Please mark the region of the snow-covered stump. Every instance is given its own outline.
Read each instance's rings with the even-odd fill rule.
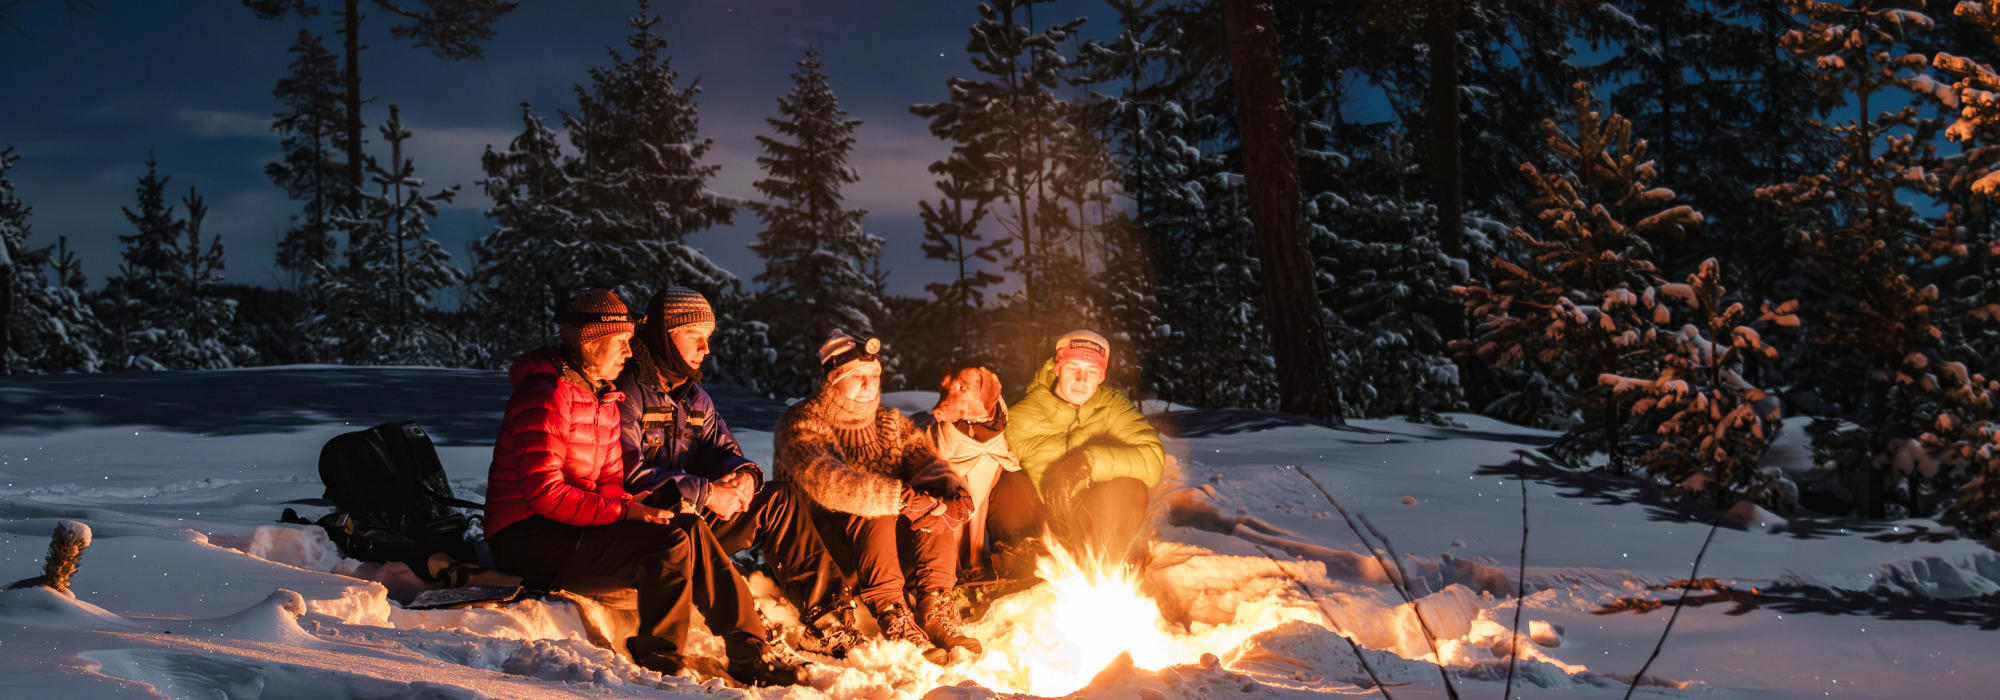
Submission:
[[[10,585],[8,589],[42,586],[67,594],[70,582],[76,571],[82,553],[91,543],[92,531],[86,524],[71,520],[63,520],[58,522],[53,534],[42,575],[18,581]]]

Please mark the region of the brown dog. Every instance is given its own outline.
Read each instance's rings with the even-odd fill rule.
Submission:
[[[1010,494],[1017,490],[1029,495],[1026,499],[1000,497],[999,512],[994,511],[996,488],[1005,483],[1028,482],[1005,439],[1006,407],[1001,401],[1002,387],[996,374],[983,367],[969,367],[948,372],[940,383],[940,398],[932,413],[936,421],[925,429],[936,447],[938,457],[966,482],[974,503],[974,513],[965,530],[961,544],[961,564],[976,568],[985,565],[989,514],[994,516],[1000,530],[1011,535],[1013,530],[1026,527],[1013,522],[1034,515],[1033,487],[997,490]]]
[[[940,400],[932,412],[939,423],[949,424],[964,420],[975,422],[987,422],[994,416],[1001,399],[1001,384],[996,374],[985,367],[967,367],[947,373],[940,382]]]

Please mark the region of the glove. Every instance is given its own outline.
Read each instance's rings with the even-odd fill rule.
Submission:
[[[942,516],[946,526],[954,531],[963,526],[973,515],[975,504],[970,494],[961,488],[954,498],[944,501],[944,512]]]
[[[927,518],[932,518],[942,505],[939,499],[923,492],[917,491],[905,486],[902,491],[902,503],[901,512],[903,516],[919,527],[925,527],[921,524]]]
[[[1041,477],[1041,494],[1051,519],[1064,520],[1075,514],[1077,502],[1090,478],[1090,470],[1086,459],[1079,454],[1073,454],[1055,462]]]

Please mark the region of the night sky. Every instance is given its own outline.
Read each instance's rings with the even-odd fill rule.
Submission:
[[[341,51],[331,14],[264,22],[234,1],[171,2],[96,0],[74,15],[55,0],[28,0],[12,10],[0,32],[0,145],[14,146],[21,158],[11,176],[32,211],[33,246],[68,235],[94,288],[117,269],[120,234],[131,233],[119,207],[131,205],[148,150],[157,156],[175,198],[198,186],[210,208],[205,230],[223,236],[230,280],[266,285],[280,283],[271,260],[293,204],[262,172],[281,152],[269,125],[277,104],[270,92],[291,59],[286,50],[301,27],[321,32],[332,51]],[[883,255],[891,292],[913,294],[948,273],[944,264],[921,259],[917,202],[937,196],[926,166],[949,152],[907,108],[911,103],[943,101],[947,77],[973,73],[963,48],[977,14],[974,2],[831,2],[806,0],[684,1],[655,3],[681,83],[699,78],[701,133],[715,142],[707,162],[723,166],[714,190],[746,198],[754,195],[756,143],[806,46],[816,47],[844,108],[862,123],[852,161],[863,181],[846,189],[849,205],[869,210],[863,226],[887,240]],[[520,130],[519,103],[527,101],[556,128],[559,109],[574,109],[573,84],[585,81],[587,66],[608,64],[606,47],[622,48],[633,0],[528,1],[497,23],[483,60],[448,63],[387,34],[389,16],[364,19],[362,69],[369,151],[380,156],[376,129],[391,102],[401,106],[417,170],[434,188],[462,183],[461,193],[434,224],[434,235],[465,266],[470,242],[488,231],[478,158],[488,144],[502,149]],[[736,224],[697,235],[693,244],[748,283],[762,268],[747,247],[759,229],[756,217],[740,212]],[[1086,37],[1116,33],[1115,18],[1098,1],[1040,7],[1042,21],[1087,15]]]

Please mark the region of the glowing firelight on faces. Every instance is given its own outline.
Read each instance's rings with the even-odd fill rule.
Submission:
[[[1196,625],[1195,632],[1178,628],[1162,616],[1158,602],[1141,591],[1140,582],[1129,567],[1109,564],[1090,554],[1079,557],[1056,545],[1041,559],[1036,573],[1046,583],[995,602],[976,626],[988,649],[966,674],[986,687],[1055,697],[1082,689],[1122,653],[1130,652],[1135,668],[1156,669],[1197,662],[1204,653],[1226,654],[1255,634],[1293,620],[1317,621],[1317,613],[1309,609],[1264,608],[1248,619],[1218,626]]]

